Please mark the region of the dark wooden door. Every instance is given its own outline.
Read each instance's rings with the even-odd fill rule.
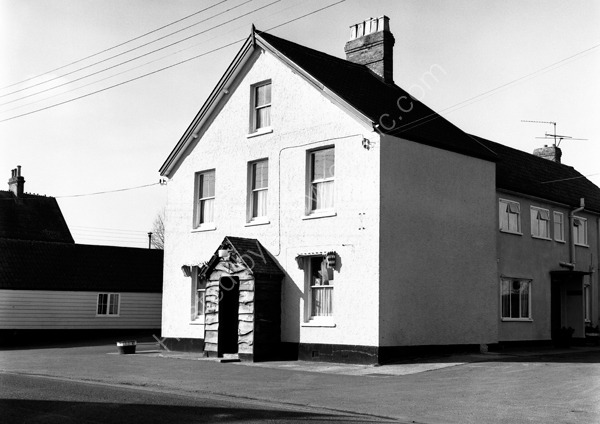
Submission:
[[[557,340],[558,335],[561,327],[561,286],[560,281],[552,281],[551,284],[551,336],[552,340]]]
[[[239,297],[239,279],[236,277],[221,277],[220,284],[219,318],[218,339],[218,355],[222,356],[223,354],[238,353],[238,319]]]

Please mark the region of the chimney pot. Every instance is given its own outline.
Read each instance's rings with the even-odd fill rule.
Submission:
[[[364,65],[388,83],[393,83],[393,48],[395,40],[389,29],[389,19],[386,15],[378,18],[371,18],[353,25],[350,28],[350,40],[345,44],[346,59],[352,62]]]
[[[16,169],[11,170],[11,177],[8,181],[9,189],[16,197],[22,197],[24,192],[24,187],[25,179],[21,175],[21,167],[19,164]]]

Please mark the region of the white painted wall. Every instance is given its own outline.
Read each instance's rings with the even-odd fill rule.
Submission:
[[[379,187],[380,161],[378,149],[363,149],[361,142],[364,135],[377,145],[379,137],[335,105],[316,88],[268,53],[255,56],[255,62],[240,75],[238,83],[230,88],[227,102],[168,183],[168,193],[164,271],[164,298],[162,335],[168,337],[203,338],[203,326],[190,323],[191,279],[184,277],[180,266],[206,260],[212,255],[225,236],[256,238],[267,248],[287,273],[282,290],[282,340],[291,342],[378,345],[379,287]],[[306,300],[303,271],[298,268],[295,258],[299,254],[324,250],[336,250],[342,266],[335,274],[333,327],[305,326],[304,321],[304,307]],[[304,220],[307,149],[335,145],[335,194],[336,216]],[[268,225],[246,226],[247,173],[248,161],[269,158]],[[215,231],[192,231],[195,172],[214,168],[216,173]],[[272,80],[272,133],[250,138],[246,138],[249,128],[250,85],[268,79]]]
[[[136,293],[120,292],[120,316],[96,316],[98,292],[74,291],[20,290],[0,290],[0,329],[127,329],[160,328],[161,322],[161,293]]]
[[[496,235],[497,227],[495,213],[495,163],[481,160],[393,137],[385,137],[381,143],[381,224],[380,257],[380,340],[381,346],[396,346],[491,343],[497,341],[497,322],[498,294],[496,274]]]

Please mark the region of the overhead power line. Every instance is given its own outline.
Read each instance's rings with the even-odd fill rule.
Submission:
[[[98,52],[61,66],[32,77],[26,79],[0,88],[0,90],[12,87],[24,83],[70,66],[84,61],[120,47],[166,28],[175,24],[183,21],[230,0],[222,0],[222,1],[193,13],[182,18],[160,27],[145,33],[141,35],[116,45]]]
[[[0,106],[12,103],[46,92],[62,87],[107,71],[150,55],[199,36],[212,30],[220,27],[226,24],[240,19],[263,9],[281,1],[282,0],[275,0],[275,1],[246,13],[238,16],[227,21],[169,44],[110,66],[61,84],[27,95],[0,104]],[[103,60],[49,80],[50,81],[72,74],[81,70],[86,69],[112,59],[133,51],[153,43],[172,34],[169,34],[156,40],[119,54],[115,55]],[[9,94],[12,94],[45,83],[43,82],[18,91]],[[248,0],[233,9],[242,5],[254,0]],[[200,22],[213,18],[219,15],[214,15]],[[6,95],[0,97],[8,96]]]
[[[53,196],[57,199],[64,198],[71,198],[78,197],[91,196],[111,193],[127,191],[148,187],[158,185],[162,185],[161,181],[156,183],[148,184],[132,187],[117,189],[105,191],[91,193],[81,194],[69,195],[57,196]]]
[[[124,81],[80,96],[60,102],[41,108],[36,109],[32,111],[20,114],[0,120],[0,123],[26,116],[42,111],[46,110],[100,93],[143,78],[174,67],[191,61],[209,54],[223,49],[243,41],[248,37],[244,37],[222,46],[181,61],[175,63],[158,69]],[[341,0],[326,6],[320,8],[267,29],[264,31],[269,31],[299,20],[344,2],[346,0]],[[263,7],[267,7],[273,3]],[[282,0],[277,0],[275,3]]]

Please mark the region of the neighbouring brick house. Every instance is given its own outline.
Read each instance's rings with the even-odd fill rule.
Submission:
[[[374,363],[387,361],[408,351],[480,346],[502,342],[549,341],[556,326],[576,325],[580,336],[585,322],[573,293],[588,287],[589,321],[598,321],[598,245],[599,189],[573,169],[467,134],[417,100],[393,82],[392,55],[394,39],[386,16],[353,25],[344,60],[254,29],[161,168],[161,175],[168,178],[162,329],[166,344],[174,348],[203,351],[210,356],[236,355],[249,360],[288,355],[305,359]],[[552,240],[549,231],[530,236],[530,207],[536,222],[553,222],[549,211],[563,213],[564,240]],[[571,243],[568,219],[587,221],[587,244]],[[514,225],[518,213],[519,231],[506,230],[507,221]],[[586,199],[586,209],[577,211],[581,196]],[[577,262],[568,256],[573,249]]]

